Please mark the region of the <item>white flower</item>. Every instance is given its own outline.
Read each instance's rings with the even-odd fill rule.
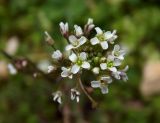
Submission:
[[[61,70],[62,70],[61,75],[63,77],[69,77],[71,80],[73,76],[71,72],[71,68],[62,67]]]
[[[108,49],[108,44],[107,40],[108,40],[105,32],[104,34],[103,31],[98,27],[95,28],[95,29],[97,33],[96,36],[97,37],[92,38],[90,41],[92,45],[100,44],[103,50],[104,48],[104,50]]]
[[[52,71],[56,70],[56,67],[51,65],[49,66],[48,67],[48,73],[51,73]]]
[[[59,102],[57,103],[62,104],[62,92],[61,91],[57,91],[53,93],[52,92],[53,100]]]
[[[53,59],[58,60],[62,59],[62,53],[58,50],[57,50],[53,52],[52,57]]]
[[[100,66],[102,70],[104,70],[108,69],[113,72],[116,72],[117,70],[116,66],[117,66],[121,65],[121,61],[118,59],[114,59],[114,57],[110,55],[109,55],[107,59],[107,62],[105,63],[101,63]]]
[[[106,32],[105,35],[108,41],[112,44],[113,44],[115,39],[117,39],[118,36],[116,34],[116,30],[113,30],[113,32],[109,31]]]
[[[78,37],[83,35],[83,32],[81,27],[77,25],[74,25],[76,36],[78,36]]]
[[[92,70],[93,73],[95,74],[99,74],[100,69],[98,68],[100,67],[94,67]]]
[[[108,83],[109,85],[112,81],[111,77],[107,76],[103,76],[105,77],[101,77],[101,79],[97,81],[91,81],[91,87],[96,88],[100,88],[103,95],[104,94],[108,93]]]
[[[8,64],[8,69],[10,74],[14,75],[17,74],[17,70],[16,69],[12,64]]]
[[[72,53],[69,57],[70,61],[72,61],[74,63],[72,67],[71,68],[71,72],[74,74],[78,73],[80,70],[80,68],[89,69],[90,69],[90,65],[89,62],[85,61],[87,60],[87,54],[85,52],[81,52],[78,56],[74,53]]]
[[[68,34],[69,26],[68,28],[68,23],[65,23],[65,24],[62,22],[60,22],[59,27],[60,25],[60,30],[62,34],[63,35],[64,35]]]
[[[77,103],[78,103],[80,99],[79,100],[80,92],[79,91],[73,88],[72,90],[71,88],[71,100],[72,100],[76,99]]]
[[[125,51],[120,49],[120,46],[119,45],[115,45],[113,51],[112,50],[112,55],[116,58],[122,60],[124,60]]]
[[[69,42],[72,44],[67,45],[66,48],[67,51],[72,49],[77,48],[84,44],[87,40],[87,38],[83,36],[82,37],[78,39],[73,35],[69,36]]]
[[[128,75],[127,77],[126,71],[127,71],[129,67],[127,66],[122,70],[114,72],[112,72],[112,74],[115,78],[119,80],[120,79],[122,78],[123,81],[127,81],[128,79]]]

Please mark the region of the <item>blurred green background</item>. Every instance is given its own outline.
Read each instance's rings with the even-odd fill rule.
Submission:
[[[159,94],[160,86],[160,69],[160,1],[158,0],[0,0],[0,49],[4,49],[6,48],[10,40],[15,40],[19,45],[14,55],[28,57],[36,63],[46,62],[43,60],[48,60],[53,50],[44,43],[44,31],[48,31],[56,41],[56,46],[63,51],[65,45],[65,41],[60,34],[59,27],[59,22],[64,21],[68,21],[71,29],[74,24],[84,25],[89,17],[93,18],[96,25],[106,30],[110,30],[117,29],[118,37],[117,41],[127,47],[128,53],[125,62],[130,68],[128,72],[129,80],[127,83],[115,81],[109,88],[110,92],[106,95],[101,95],[98,90],[93,94],[94,98],[100,103],[99,109],[92,109],[89,101],[85,96],[81,96],[81,101],[78,105],[74,102],[70,103],[69,109],[71,113],[71,122],[76,123],[156,123],[160,123],[160,98]],[[4,66],[9,62],[4,56],[0,54],[0,123],[62,123],[64,119],[62,110],[52,99],[51,93],[55,90],[54,83],[49,83],[42,79],[34,79],[33,77],[26,75],[20,73],[14,76],[9,76]],[[146,75],[152,75],[153,79],[148,81],[145,79]],[[146,66],[151,66],[147,70],[145,71]],[[153,87],[147,90],[143,89],[143,88]]]

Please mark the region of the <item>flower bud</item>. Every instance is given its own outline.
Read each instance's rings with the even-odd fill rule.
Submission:
[[[46,34],[45,40],[49,45],[53,45],[54,44],[54,40],[52,38],[48,33],[49,32],[45,31],[45,36]]]
[[[53,59],[58,60],[62,59],[62,53],[58,50],[57,50],[53,52],[52,57]]]
[[[68,34],[69,30],[68,23],[59,22],[61,23],[59,24],[61,33],[65,38],[68,38]]]
[[[93,73],[95,74],[99,74],[99,69],[100,71],[99,67],[94,67],[92,70]]]

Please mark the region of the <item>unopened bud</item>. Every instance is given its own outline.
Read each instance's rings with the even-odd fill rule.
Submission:
[[[49,45],[53,45],[54,44],[54,40],[52,38],[48,33],[49,32],[45,31],[45,37],[46,35],[45,40]]]
[[[68,23],[63,24],[65,23],[61,22],[59,22],[61,23],[59,24],[61,33],[65,38],[68,38],[68,32],[69,30]]]

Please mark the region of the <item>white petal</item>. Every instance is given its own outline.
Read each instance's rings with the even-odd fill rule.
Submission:
[[[119,59],[115,59],[114,62],[114,66],[120,66],[121,64],[121,60]]]
[[[55,68],[55,67],[51,65],[49,66],[48,67],[48,73],[51,73]]]
[[[99,67],[96,67],[92,69],[93,73],[95,74],[99,74]]]
[[[75,31],[77,36],[81,36],[83,33],[82,28],[80,26],[76,25],[74,25]]]
[[[81,52],[79,58],[84,61],[85,60],[87,59],[87,54],[85,52]]]
[[[107,68],[107,64],[106,63],[102,63],[101,62],[100,67],[102,70],[106,70]]]
[[[70,35],[69,38],[69,42],[72,44],[76,44],[74,43],[78,40],[74,35]]]
[[[106,40],[110,39],[113,35],[112,34],[110,31],[108,31],[104,33],[104,36]]]
[[[91,18],[89,18],[87,24],[88,25],[93,24],[93,19]]]
[[[128,64],[123,70],[125,73],[129,68]]]
[[[87,40],[87,38],[83,36],[79,39],[79,44],[80,46],[84,44]]]
[[[92,45],[95,45],[99,43],[99,41],[97,37],[95,37],[90,40],[90,41]]]
[[[65,23],[65,31],[67,32],[69,30],[68,23]]]
[[[56,93],[57,92],[53,93],[54,98],[53,99],[54,101],[60,96]]]
[[[120,55],[124,56],[126,53],[126,51],[125,50],[121,50],[119,51]]]
[[[80,99],[79,100],[79,96],[76,96],[77,103],[78,103]]]
[[[60,22],[59,27],[60,25],[61,30],[64,31],[65,30],[65,26],[63,22]]]
[[[120,46],[119,45],[115,45],[114,47],[114,51],[119,51],[120,50]]]
[[[91,81],[91,87],[96,88],[100,87],[100,81]]]
[[[57,100],[58,103],[61,104],[62,104],[62,101],[60,96]]]
[[[72,53],[69,57],[70,61],[72,61],[74,64],[77,60],[77,57],[75,53]]]
[[[113,30],[112,34],[115,35],[117,31],[118,30]]]
[[[107,61],[113,61],[114,60],[114,56],[110,55],[107,57]]]
[[[117,72],[113,72],[113,76],[117,79],[119,80],[120,79],[120,75],[118,71]]]
[[[71,100],[74,100],[75,99],[75,95],[74,92],[71,91]]]
[[[117,57],[118,59],[123,60],[124,60],[124,56],[123,55],[119,55],[121,56]]]
[[[98,35],[99,34],[103,34],[103,31],[98,27],[95,28],[95,29]]]
[[[100,43],[103,50],[104,48],[104,50],[108,49],[108,45],[107,41],[104,41]]]
[[[8,66],[7,66],[10,73],[10,74],[14,75],[17,74],[17,70],[16,69],[12,64],[8,64]]]
[[[65,49],[67,50],[65,51],[68,51],[74,48],[74,46],[70,44],[68,45],[67,45]]]
[[[126,82],[128,80],[128,76],[127,75],[123,75],[122,78],[122,80]]]
[[[53,52],[52,57],[54,59],[58,60],[62,58],[62,52],[61,54],[60,50],[57,50]]]
[[[61,70],[62,70],[61,75],[62,77],[66,77],[70,76],[71,72],[70,73],[70,68],[68,69],[64,67],[62,67]]]
[[[89,69],[90,68],[90,64],[88,62],[84,61],[82,64],[82,68]]]
[[[103,76],[105,77],[101,77],[101,80],[108,82],[106,83],[111,83],[112,82],[112,78],[108,76]]]
[[[111,67],[113,68],[108,68],[109,70],[113,72],[117,72],[117,71],[116,67]]]
[[[70,74],[69,73],[68,71],[65,71],[61,72],[61,74],[62,77],[66,77]]]
[[[93,29],[95,26],[96,25],[92,24],[88,26],[88,29],[89,31]]]
[[[72,66],[71,71],[74,75],[75,74],[79,72],[80,68],[80,66],[79,66],[76,64]]]
[[[100,87],[101,89],[102,94],[107,94],[108,93],[108,89],[107,86],[102,86]]]
[[[68,69],[65,67],[61,67],[62,72],[63,71],[67,71]]]
[[[73,77],[72,73],[71,75],[68,76],[71,80]]]

